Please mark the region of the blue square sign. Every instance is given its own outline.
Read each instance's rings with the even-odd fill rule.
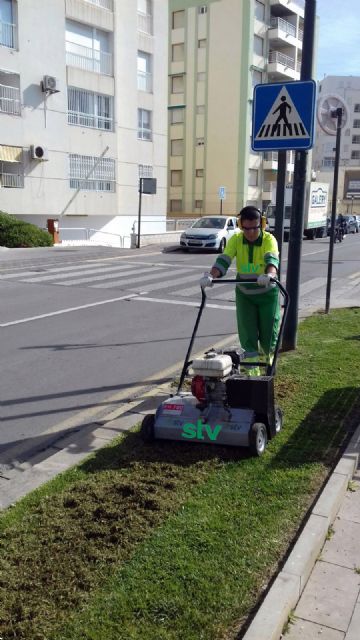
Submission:
[[[258,85],[254,86],[252,133],[252,139],[251,146],[254,151],[300,149],[309,149],[313,146],[316,85],[312,79],[308,81],[298,81],[283,83],[275,83]]]

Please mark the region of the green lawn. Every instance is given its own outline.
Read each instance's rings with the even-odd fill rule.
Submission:
[[[160,442],[144,446],[136,432],[132,432],[32,494],[4,513],[0,521],[0,637],[33,640],[206,640],[235,638],[279,567],[303,519],[336,461],[348,435],[360,421],[360,311],[356,308],[312,317],[300,324],[298,350],[281,356],[276,384],[278,400],[285,413],[285,429],[271,442],[262,458],[250,458],[248,452],[222,447]]]

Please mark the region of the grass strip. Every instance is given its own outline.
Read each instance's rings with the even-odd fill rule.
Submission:
[[[136,432],[98,452],[83,464],[57,478],[6,511],[1,517],[0,556],[0,627],[2,639],[55,640],[205,639],[234,638],[276,571],[307,510],[336,460],[347,434],[360,420],[359,382],[360,378],[359,309],[349,309],[311,317],[300,325],[298,350],[281,357],[277,380],[278,399],[285,412],[285,429],[271,442],[262,459],[249,458],[246,450],[160,442],[151,446],[142,444]]]

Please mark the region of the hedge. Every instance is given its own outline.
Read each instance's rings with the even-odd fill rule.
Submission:
[[[53,237],[46,231],[41,229],[35,225],[18,219],[4,212],[0,212],[0,246],[12,248],[21,247],[53,246]]]

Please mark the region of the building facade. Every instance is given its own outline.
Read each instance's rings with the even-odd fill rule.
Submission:
[[[219,188],[224,187],[223,213],[232,214],[246,204],[252,204],[265,209],[267,204],[275,199],[277,170],[277,154],[251,152],[252,88],[259,83],[299,80],[302,52],[304,1],[297,0],[169,0],[169,143],[168,176],[169,189],[168,210],[171,214],[187,213],[206,214],[220,213]],[[291,181],[293,170],[293,152],[288,152],[287,179]]]
[[[167,119],[167,55],[168,6],[163,0],[39,0],[0,0],[0,209],[45,228],[48,218],[58,218],[63,239],[81,239],[102,235],[105,243],[128,246],[130,233],[138,214],[138,196],[139,177],[157,178],[157,194],[142,197],[143,229],[160,230],[165,229],[166,207]]]
[[[340,160],[339,167],[337,201],[337,209],[338,213],[360,214],[360,76],[327,76],[318,83],[318,104],[321,111],[344,104],[346,108],[345,121],[341,133]],[[335,156],[336,137],[327,133],[318,124],[316,132],[316,143],[313,150],[313,169],[318,181],[328,182],[331,186],[330,194],[332,192]],[[321,113],[319,115],[321,121]]]

